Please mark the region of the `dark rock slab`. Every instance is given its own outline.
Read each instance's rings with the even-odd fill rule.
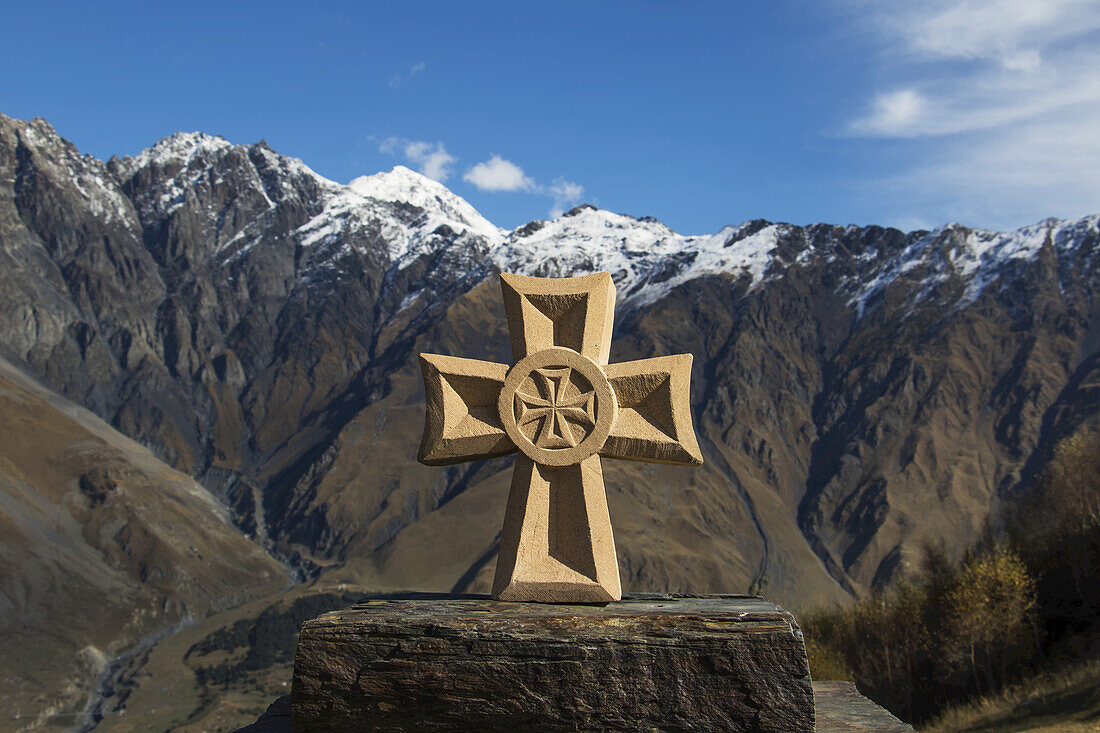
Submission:
[[[235,733],[292,733],[291,710],[291,695],[286,695],[276,698],[256,722],[239,729]]]
[[[422,595],[372,599],[306,623],[299,637],[292,694],[292,716],[295,731],[511,729],[549,730],[628,729],[813,732],[814,702],[802,635],[791,613],[754,596],[636,596],[608,605],[552,605],[496,602],[484,596]]]
[[[852,682],[814,681],[813,686],[816,720],[815,733],[914,733],[914,729],[871,701],[859,694]],[[293,729],[291,721],[291,695],[286,695],[277,699],[255,723],[240,729],[237,733],[291,733]]]
[[[860,694],[853,683],[841,681],[813,682],[816,716],[816,733],[914,733],[912,726],[906,724],[878,705]]]

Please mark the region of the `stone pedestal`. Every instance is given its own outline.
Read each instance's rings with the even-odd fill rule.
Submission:
[[[805,732],[814,731],[814,700],[802,635],[791,614],[756,596],[635,596],[607,605],[555,605],[497,602],[484,597],[421,594],[376,598],[307,622],[300,634],[293,681],[292,712],[295,731],[405,730],[504,730],[640,729]]]

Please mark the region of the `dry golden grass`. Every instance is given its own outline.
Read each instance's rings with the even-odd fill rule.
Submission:
[[[1040,673],[1028,681],[1011,686],[1002,693],[985,697],[975,702],[949,709],[920,730],[925,733],[1100,733],[1100,658],[1070,665],[1060,670]]]

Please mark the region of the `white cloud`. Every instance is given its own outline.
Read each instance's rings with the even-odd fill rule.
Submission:
[[[427,68],[427,62],[422,61],[413,65],[407,75],[399,73],[395,73],[391,75],[388,81],[388,86],[392,89],[398,89],[402,87],[406,79],[410,79],[417,74],[423,71]]]
[[[858,133],[889,136],[902,134],[911,129],[927,107],[927,101],[914,89],[903,89],[877,96],[872,103],[872,110],[868,116],[853,123],[852,130]]]
[[[1052,61],[1043,62],[1025,52],[1010,57],[1001,57],[963,72],[946,72],[939,68],[918,66],[914,71],[921,75],[920,91],[908,86],[875,96],[870,103],[868,112],[850,125],[849,132],[856,135],[891,137],[941,136],[997,128],[1038,119],[1045,115],[1070,113],[1074,107],[1100,102],[1100,50],[1090,47],[1081,47],[1058,52]]]
[[[850,10],[853,23],[871,31],[880,44],[878,92],[871,95],[862,114],[848,124],[847,132],[854,137],[909,139],[896,150],[922,162],[885,179],[871,182],[867,187],[910,203],[898,216],[927,219],[929,214],[990,226],[1016,226],[1051,215],[1077,216],[1100,211],[1100,186],[1095,171],[1100,158],[1100,7],[1097,0],[836,0]]]
[[[1022,49],[1053,45],[1073,36],[1079,36],[1100,28],[1100,6],[1093,0],[935,0],[920,2],[900,0],[877,0],[859,3],[880,32],[902,41],[915,53],[936,57],[983,59],[998,59]]]
[[[537,188],[534,181],[524,173],[523,169],[517,165],[493,153],[489,160],[477,164],[472,167],[464,174],[463,179],[471,183],[480,190],[496,192],[507,191],[522,191],[533,192]]]
[[[959,220],[964,223],[1009,230],[1047,217],[1074,218],[1100,212],[1100,177],[1094,174],[1100,167],[1100,148],[1095,131],[1100,129],[1100,103],[1066,118],[1054,117],[995,131],[977,140],[966,137],[945,142],[930,162],[916,166],[885,181],[875,183],[881,201],[892,203],[894,210],[907,217],[915,204],[933,216],[935,221]]]
[[[414,141],[396,137],[391,137],[379,143],[379,151],[385,154],[396,154],[401,153],[407,161],[417,166],[419,172],[428,177],[441,182],[446,181],[451,173],[451,165],[458,160],[447,152],[442,142],[430,143],[422,141]]]
[[[1100,28],[1100,3],[1095,0],[935,0],[920,2],[901,0],[854,0],[848,7],[884,42],[882,67],[889,68],[907,81],[870,99],[867,112],[850,126],[852,134],[902,137],[951,134],[1021,122],[1080,103],[1100,102],[1100,60],[1095,37]]]
[[[562,215],[565,209],[574,205],[580,201],[585,191],[584,187],[574,182],[559,177],[553,180],[547,191],[553,198],[553,204],[549,214],[550,218],[556,218]]]
[[[520,166],[493,153],[488,160],[475,164],[464,173],[463,179],[482,191],[493,192],[523,192],[552,198],[549,218],[559,217],[567,207],[571,207],[580,201],[585,193],[584,186],[563,177],[557,177],[548,185],[539,184],[524,172]]]
[[[1033,71],[1037,69],[1041,66],[1042,61],[1040,53],[1035,49],[1022,49],[1004,55],[1001,60],[1002,65],[1007,69],[1017,71]]]

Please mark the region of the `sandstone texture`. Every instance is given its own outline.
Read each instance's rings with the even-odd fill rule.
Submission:
[[[492,595],[496,600],[577,603],[618,601],[621,587],[600,456],[658,463],[693,465],[702,463],[689,409],[691,356],[682,354],[608,365],[616,290],[608,272],[569,278],[537,278],[502,274],[500,279],[515,361],[513,365],[421,353],[425,395],[425,428],[418,459],[428,465],[445,465],[518,452],[502,530]]]
[[[503,603],[480,597],[437,597],[373,599],[308,622],[299,636],[292,700],[294,730],[586,730],[693,730],[810,732],[814,730],[814,700],[801,633],[791,614],[755,596],[668,597],[634,597],[606,605]]]

